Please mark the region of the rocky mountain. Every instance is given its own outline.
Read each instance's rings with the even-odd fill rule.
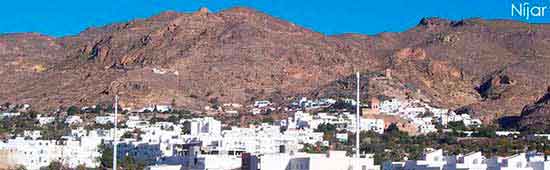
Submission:
[[[151,104],[167,104],[198,109],[213,103],[226,102],[249,103],[252,99],[269,98],[283,101],[289,96],[304,95],[318,96],[327,95],[345,95],[352,87],[346,80],[355,70],[369,76],[368,93],[379,95],[417,97],[443,107],[464,108],[490,122],[495,117],[506,115],[519,115],[523,107],[536,101],[550,83],[550,48],[550,29],[549,25],[529,24],[513,21],[472,19],[453,21],[437,18],[422,19],[417,26],[404,32],[373,35],[347,34],[327,36],[248,8],[235,8],[215,13],[202,9],[193,13],[164,12],[153,17],[88,29],[75,36],[56,38],[30,33],[0,35],[0,76],[5,80],[0,85],[0,102],[21,103],[31,103],[36,110],[50,110],[62,106],[77,105],[82,106],[111,101],[113,94],[120,94],[123,107],[139,107]]]
[[[548,87],[548,92],[536,102],[531,105],[526,106],[523,110],[519,124],[520,124],[521,129],[541,133],[550,132],[550,127],[547,122],[550,122],[550,87]]]

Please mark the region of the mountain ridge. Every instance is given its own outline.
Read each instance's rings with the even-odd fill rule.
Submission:
[[[417,96],[440,106],[454,108],[468,107],[475,111],[473,114],[490,122],[496,117],[519,114],[524,106],[534,102],[548,84],[550,70],[544,68],[550,63],[550,51],[545,48],[550,42],[550,30],[547,25],[528,24],[516,21],[471,19],[454,21],[438,18],[426,18],[421,20],[417,26],[403,32],[391,33],[381,33],[376,35],[344,34],[327,36],[248,8],[235,8],[213,13],[205,9],[192,13],[164,12],[146,19],[139,19],[85,30],[77,35],[56,38],[39,35],[0,35],[0,60],[3,64],[0,74],[9,80],[1,86],[0,102],[30,103],[39,110],[50,110],[62,105],[92,105],[96,103],[110,101],[113,94],[121,94],[126,107],[138,107],[150,104],[163,104],[174,103],[179,106],[200,109],[215,102],[230,102],[247,103],[254,99],[269,98],[281,101],[296,94],[322,95],[324,88],[334,88],[336,82],[357,71],[372,75],[390,70],[392,81],[372,81],[372,96],[380,94],[391,95],[383,92],[386,87],[398,96]],[[336,88],[334,94],[347,89]]]

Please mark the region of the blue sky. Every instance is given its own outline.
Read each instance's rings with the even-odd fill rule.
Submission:
[[[421,18],[435,16],[457,20],[466,18],[479,17],[489,19],[513,19],[527,21],[523,17],[511,17],[511,6],[512,0],[420,0],[416,1],[408,0],[381,0],[377,1],[367,0],[249,0],[92,0],[87,1],[81,0],[15,0],[2,2],[0,9],[0,33],[27,32],[37,32],[53,36],[73,35],[91,26],[100,26],[115,22],[121,22],[139,18],[145,18],[167,10],[186,12],[194,11],[201,7],[206,7],[215,12],[237,6],[251,7],[277,17],[325,34],[355,33],[372,34],[383,32],[389,32],[403,31],[416,25]],[[528,22],[550,22],[550,13],[547,17],[531,18]],[[537,0],[546,2],[547,0]]]

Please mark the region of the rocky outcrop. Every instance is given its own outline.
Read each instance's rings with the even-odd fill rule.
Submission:
[[[450,26],[452,22],[449,20],[441,18],[433,17],[431,18],[423,18],[419,23],[419,25],[427,27],[430,29],[433,29],[439,27],[443,27]]]
[[[477,89],[480,94],[483,98],[494,99],[499,99],[503,93],[507,90],[512,86],[516,84],[514,80],[508,75],[505,74],[501,72],[491,75],[487,78],[483,82]]]
[[[409,60],[424,60],[426,57],[426,53],[423,49],[419,48],[404,48],[402,49],[397,51],[395,55],[397,59],[398,62],[401,62],[408,59]]]
[[[526,130],[531,132],[542,133],[550,133],[550,87],[548,87],[546,94],[533,104],[526,106],[523,110],[521,116],[520,125],[521,129]]]

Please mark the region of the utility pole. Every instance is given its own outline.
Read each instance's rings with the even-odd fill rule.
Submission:
[[[118,142],[117,139],[117,123],[118,105],[118,95],[115,96],[114,110],[115,108],[114,115],[114,123],[113,140],[113,170],[117,170],[117,146]]]
[[[360,74],[358,71],[356,74],[357,81],[356,82],[357,89],[356,94],[356,157],[359,158],[360,156],[360,117]]]

